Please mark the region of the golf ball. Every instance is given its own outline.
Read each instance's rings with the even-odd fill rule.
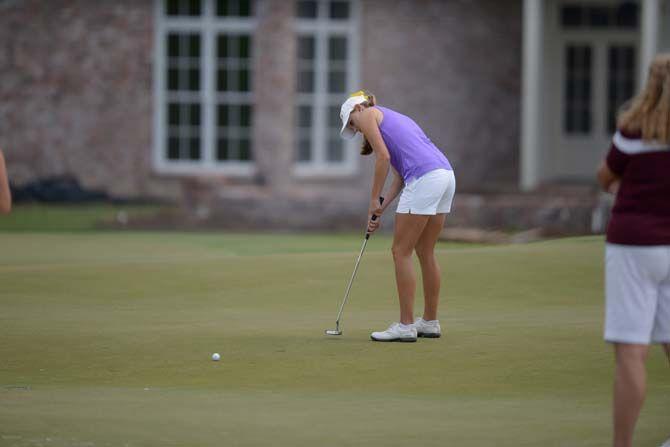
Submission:
[[[212,360],[215,361],[219,361],[220,359],[220,355],[219,353],[216,353],[212,354]]]

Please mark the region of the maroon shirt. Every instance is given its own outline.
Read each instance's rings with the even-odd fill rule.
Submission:
[[[670,145],[653,142],[643,141],[640,135],[634,135],[617,132],[614,136],[612,145],[605,161],[611,171],[622,179],[607,231],[607,242],[626,245],[670,245]]]

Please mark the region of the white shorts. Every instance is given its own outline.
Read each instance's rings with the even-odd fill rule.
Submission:
[[[432,215],[451,212],[450,211],[456,187],[455,177],[453,171],[444,169],[436,169],[425,174],[418,178],[412,180],[406,184],[402,191],[396,212],[406,214]]]
[[[607,243],[606,247],[605,274],[606,313],[604,337],[606,341],[636,344],[663,343],[670,343],[670,246],[632,246]]]

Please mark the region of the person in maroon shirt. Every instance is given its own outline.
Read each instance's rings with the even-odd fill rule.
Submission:
[[[651,65],[644,90],[621,109],[611,147],[597,174],[598,180],[604,190],[617,195],[607,230],[605,264],[605,291],[606,303],[604,336],[606,341],[613,343],[616,362],[613,417],[615,447],[629,447],[633,445],[633,432],[645,397],[646,379],[645,363],[651,343],[661,343],[670,362],[670,54],[656,55]]]

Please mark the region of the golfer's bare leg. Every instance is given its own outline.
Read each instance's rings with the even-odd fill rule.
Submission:
[[[613,413],[614,425],[614,447],[632,447],[635,426],[645,398],[646,382],[646,371],[645,364],[648,352],[648,345],[615,343],[616,368],[614,390],[614,409]]]
[[[439,301],[439,296],[441,280],[440,268],[434,253],[434,248],[444,225],[446,214],[439,214],[429,217],[428,222],[419,239],[415,248],[421,266],[425,304],[424,308],[423,319],[427,321],[436,320]]]
[[[415,247],[427,223],[430,216],[426,215],[418,215],[397,213],[395,222],[394,235],[392,250],[395,267],[396,278],[400,309],[400,322],[404,324],[409,324],[413,323],[413,308],[416,284],[416,279],[413,267],[412,256]]]
[[[670,366],[670,343],[663,343],[662,345],[669,363]]]

